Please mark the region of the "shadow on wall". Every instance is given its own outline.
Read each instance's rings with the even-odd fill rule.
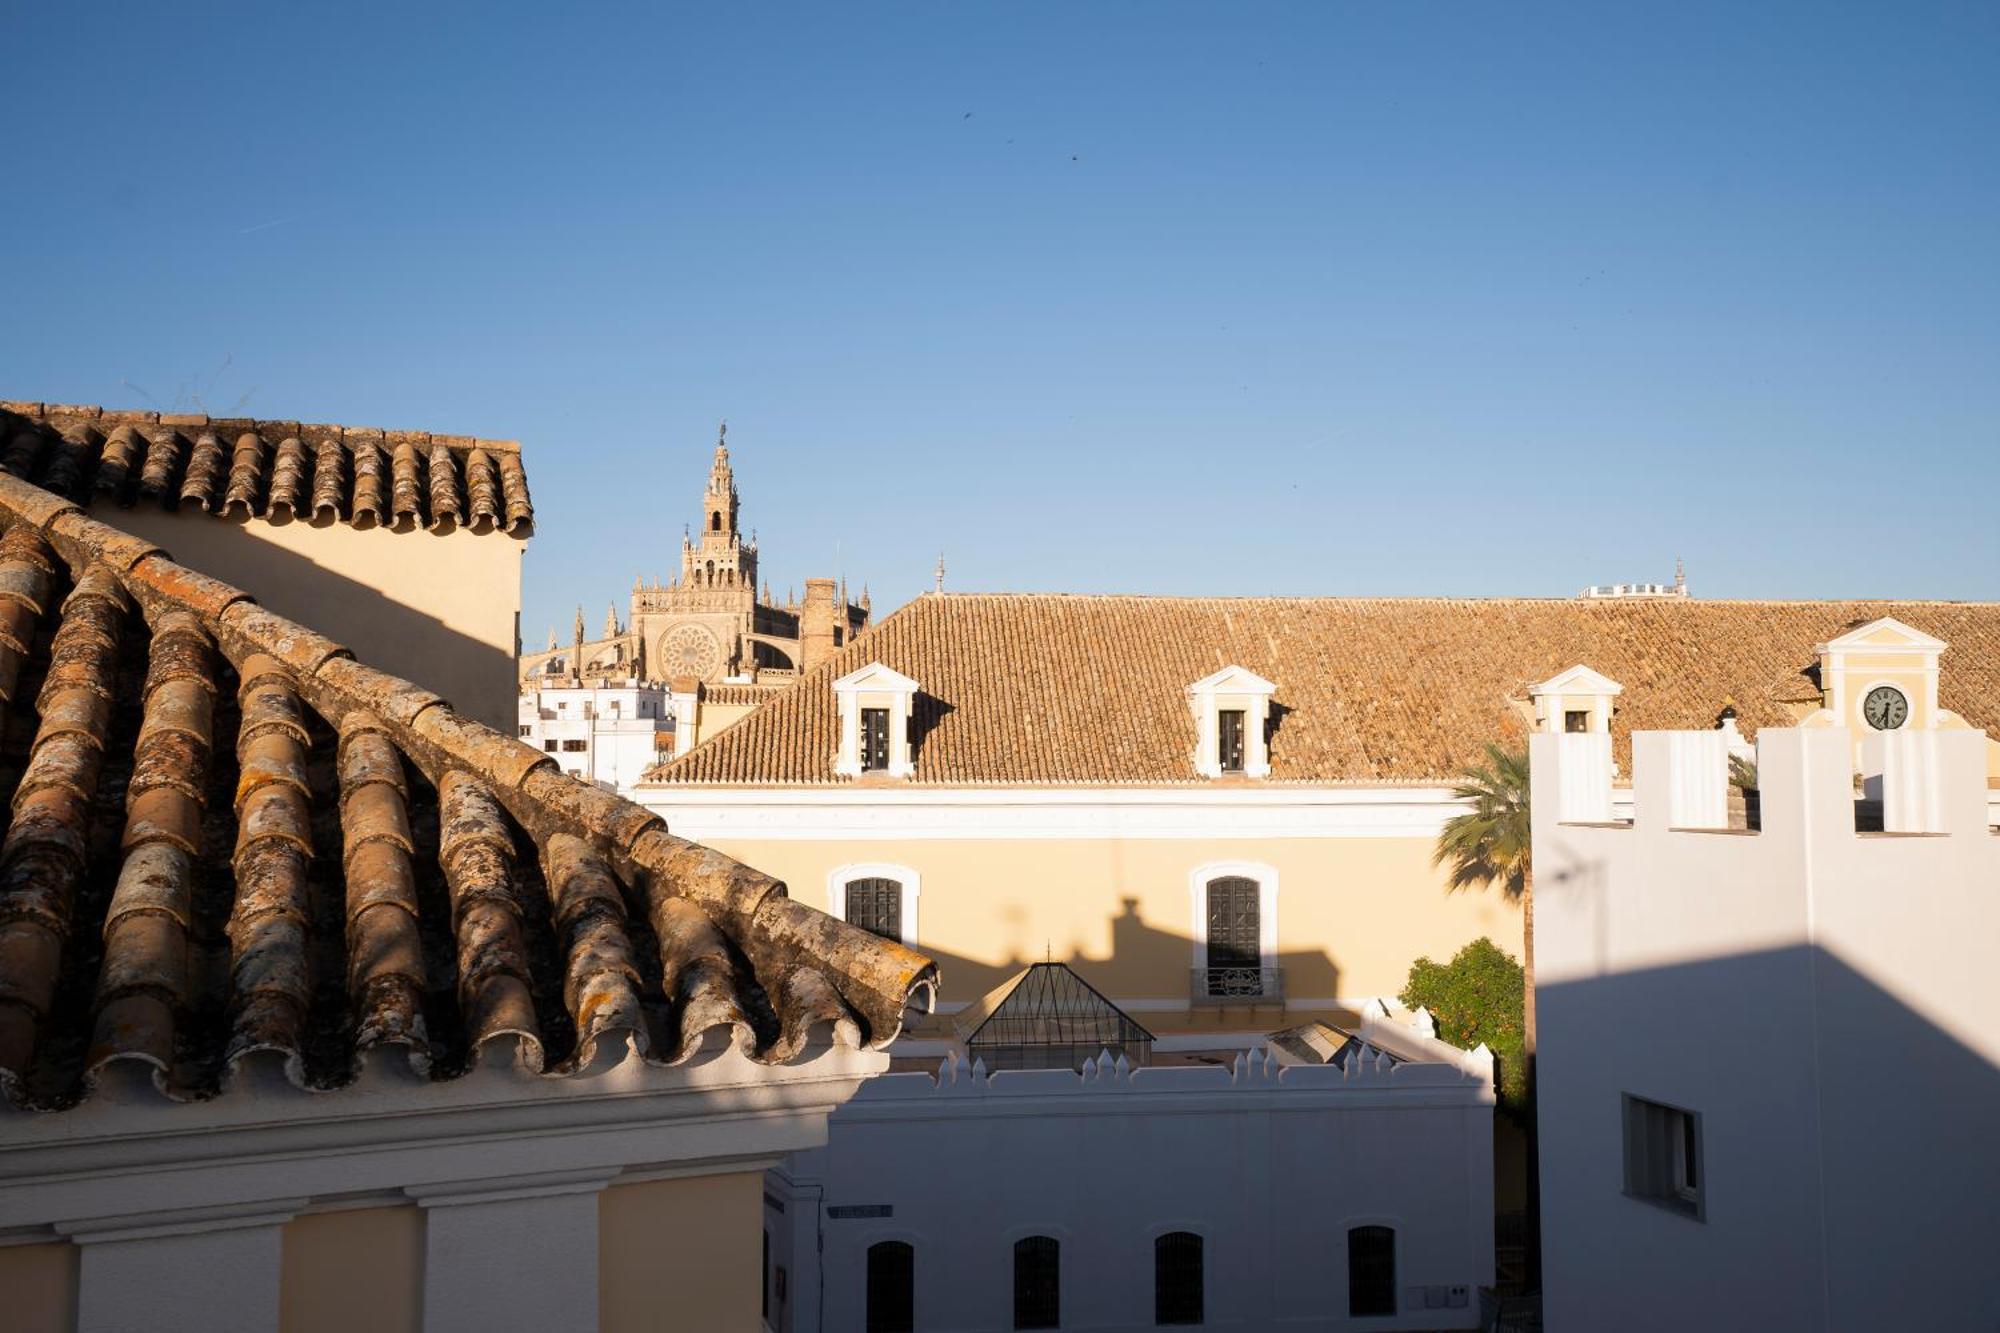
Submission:
[[[1992,1329],[2000,1326],[2000,1299],[1990,1274],[1994,1238],[2000,1236],[2000,1068],[1827,949],[1799,946],[1546,984],[1540,990],[1539,1071],[1547,1309],[1551,1329]],[[1625,1194],[1627,1095],[1696,1113],[1701,1218]]]
[[[1121,898],[1119,914],[1110,919],[1111,948],[1107,955],[1093,956],[1079,949],[1022,958],[1015,950],[1000,964],[981,961],[943,951],[920,939],[913,945],[938,963],[944,987],[940,1000],[946,1004],[970,1004],[1033,962],[1062,961],[1115,1002],[1131,1000],[1186,1000],[1193,990],[1194,943],[1188,935],[1151,924],[1141,916],[1137,897]],[[1299,950],[1277,955],[1284,995],[1310,999],[1338,996],[1339,968],[1323,951]],[[1201,1026],[1241,1028],[1250,1006],[1196,1005],[1193,1018]],[[1259,1018],[1276,1014],[1276,1003],[1254,1007]],[[1146,1010],[1132,1014],[1143,1025],[1150,1026]],[[949,1027],[952,1015],[944,1015],[943,1025]],[[1331,1010],[1324,1016],[1339,1019]]]
[[[448,699],[456,710],[510,736],[516,733],[515,663],[512,653],[458,631],[433,616],[303,555],[244,532],[244,523],[200,514],[149,512],[137,507],[101,516],[157,544],[191,568],[241,587],[266,608],[341,642],[366,664],[408,679]],[[401,577],[432,595],[415,541],[446,539],[426,533],[372,533],[362,534],[397,546]],[[509,557],[518,561],[520,545],[514,538],[487,536],[478,540],[504,542]],[[316,527],[296,520],[279,526]]]

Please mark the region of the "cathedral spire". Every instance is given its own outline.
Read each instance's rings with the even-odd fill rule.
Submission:
[[[580,646],[584,641],[585,629],[584,612],[580,603],[576,609],[574,624],[574,642]]]
[[[605,624],[605,632],[604,637],[608,639],[619,636],[620,630],[614,602],[607,606],[607,618]]]

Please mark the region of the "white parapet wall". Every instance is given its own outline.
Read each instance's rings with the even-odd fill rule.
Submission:
[[[1060,1245],[1061,1326],[1110,1330],[1155,1327],[1155,1239],[1179,1231],[1201,1236],[1204,1323],[1218,1327],[1405,1330],[1477,1328],[1480,1291],[1493,1277],[1492,1059],[1483,1049],[1467,1053],[1387,1019],[1370,1019],[1364,1030],[1395,1028],[1346,1065],[1283,1065],[1265,1050],[1240,1054],[1232,1064],[1134,1068],[1109,1056],[1071,1069],[993,1072],[948,1059],[937,1074],[894,1074],[872,1080],[831,1119],[827,1147],[798,1154],[767,1178],[766,1221],[773,1253],[771,1326],[783,1333],[828,1333],[865,1328],[870,1247],[886,1241],[912,1246],[916,1329],[980,1330],[1013,1328],[1013,1243],[1027,1236],[1052,1236]],[[1394,1231],[1394,1313],[1349,1318],[1348,1232],[1362,1226]]]
[[[2000,885],[2000,840],[1989,825],[1985,735],[1971,730],[1908,731],[1857,743],[1846,729],[1762,731],[1757,745],[1760,827],[1727,829],[1727,758],[1710,733],[1635,733],[1630,822],[1564,818],[1604,807],[1605,766],[1566,736],[1532,739],[1539,1033],[1538,1072],[1547,1327],[1553,1330],[2000,1328],[2000,1290],[1990,1274],[1993,1241],[2000,1229]]]

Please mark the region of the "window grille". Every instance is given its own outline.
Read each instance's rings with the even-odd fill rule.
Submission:
[[[585,752],[587,748],[587,741],[580,739],[563,740],[562,747],[565,752]]]
[[[1155,1324],[1166,1326],[1201,1325],[1204,1321],[1204,1241],[1199,1234],[1182,1231],[1165,1234],[1155,1239]]]
[[[1246,712],[1241,709],[1218,710],[1218,760],[1220,771],[1226,774],[1242,774],[1245,770],[1245,740]]]
[[[1264,982],[1262,970],[1260,884],[1246,877],[1230,876],[1211,880],[1206,887],[1207,964],[1206,993],[1211,996],[1262,994]]]
[[[886,771],[889,767],[889,711],[885,708],[862,708],[861,712],[861,764],[863,771]]]
[[[1348,1233],[1349,1316],[1393,1315],[1396,1311],[1395,1286],[1395,1231],[1387,1226],[1370,1225],[1351,1228]]]
[[[894,880],[885,878],[863,878],[850,881],[845,886],[844,916],[847,922],[884,938],[901,942],[901,884]]]
[[[1030,1236],[1017,1241],[1014,1246],[1014,1329],[1045,1329],[1060,1327],[1060,1245],[1056,1239],[1048,1236]]]
[[[909,1243],[883,1240],[869,1247],[866,1257],[866,1333],[914,1333],[914,1249]]]

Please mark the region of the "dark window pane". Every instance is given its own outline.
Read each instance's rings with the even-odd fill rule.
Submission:
[[[844,916],[849,923],[888,939],[901,942],[901,885],[896,881],[884,878],[864,878],[848,882],[845,889]]]
[[[864,771],[886,771],[889,767],[889,714],[886,708],[862,708],[861,713],[861,764]]]
[[[1204,1321],[1203,1238],[1191,1232],[1173,1232],[1158,1237],[1155,1242],[1155,1325],[1201,1325]]]
[[[1014,1246],[1014,1329],[1056,1328],[1060,1326],[1059,1241],[1047,1236],[1033,1236],[1017,1241]]]
[[[1213,995],[1262,994],[1260,896],[1258,882],[1247,878],[1230,876],[1208,882],[1206,910],[1208,968],[1207,993]]]
[[[1221,771],[1225,773],[1242,773],[1245,769],[1245,710],[1220,710],[1218,714],[1218,755]]]
[[[1566,710],[1564,716],[1564,730],[1568,733],[1584,733],[1589,731],[1589,712],[1584,710]]]
[[[1348,1230],[1349,1316],[1393,1315],[1396,1311],[1395,1290],[1395,1234],[1392,1228],[1380,1226],[1362,1226]]]
[[[867,1252],[866,1333],[914,1333],[914,1252],[911,1244],[895,1241],[884,1241],[871,1246]]]

